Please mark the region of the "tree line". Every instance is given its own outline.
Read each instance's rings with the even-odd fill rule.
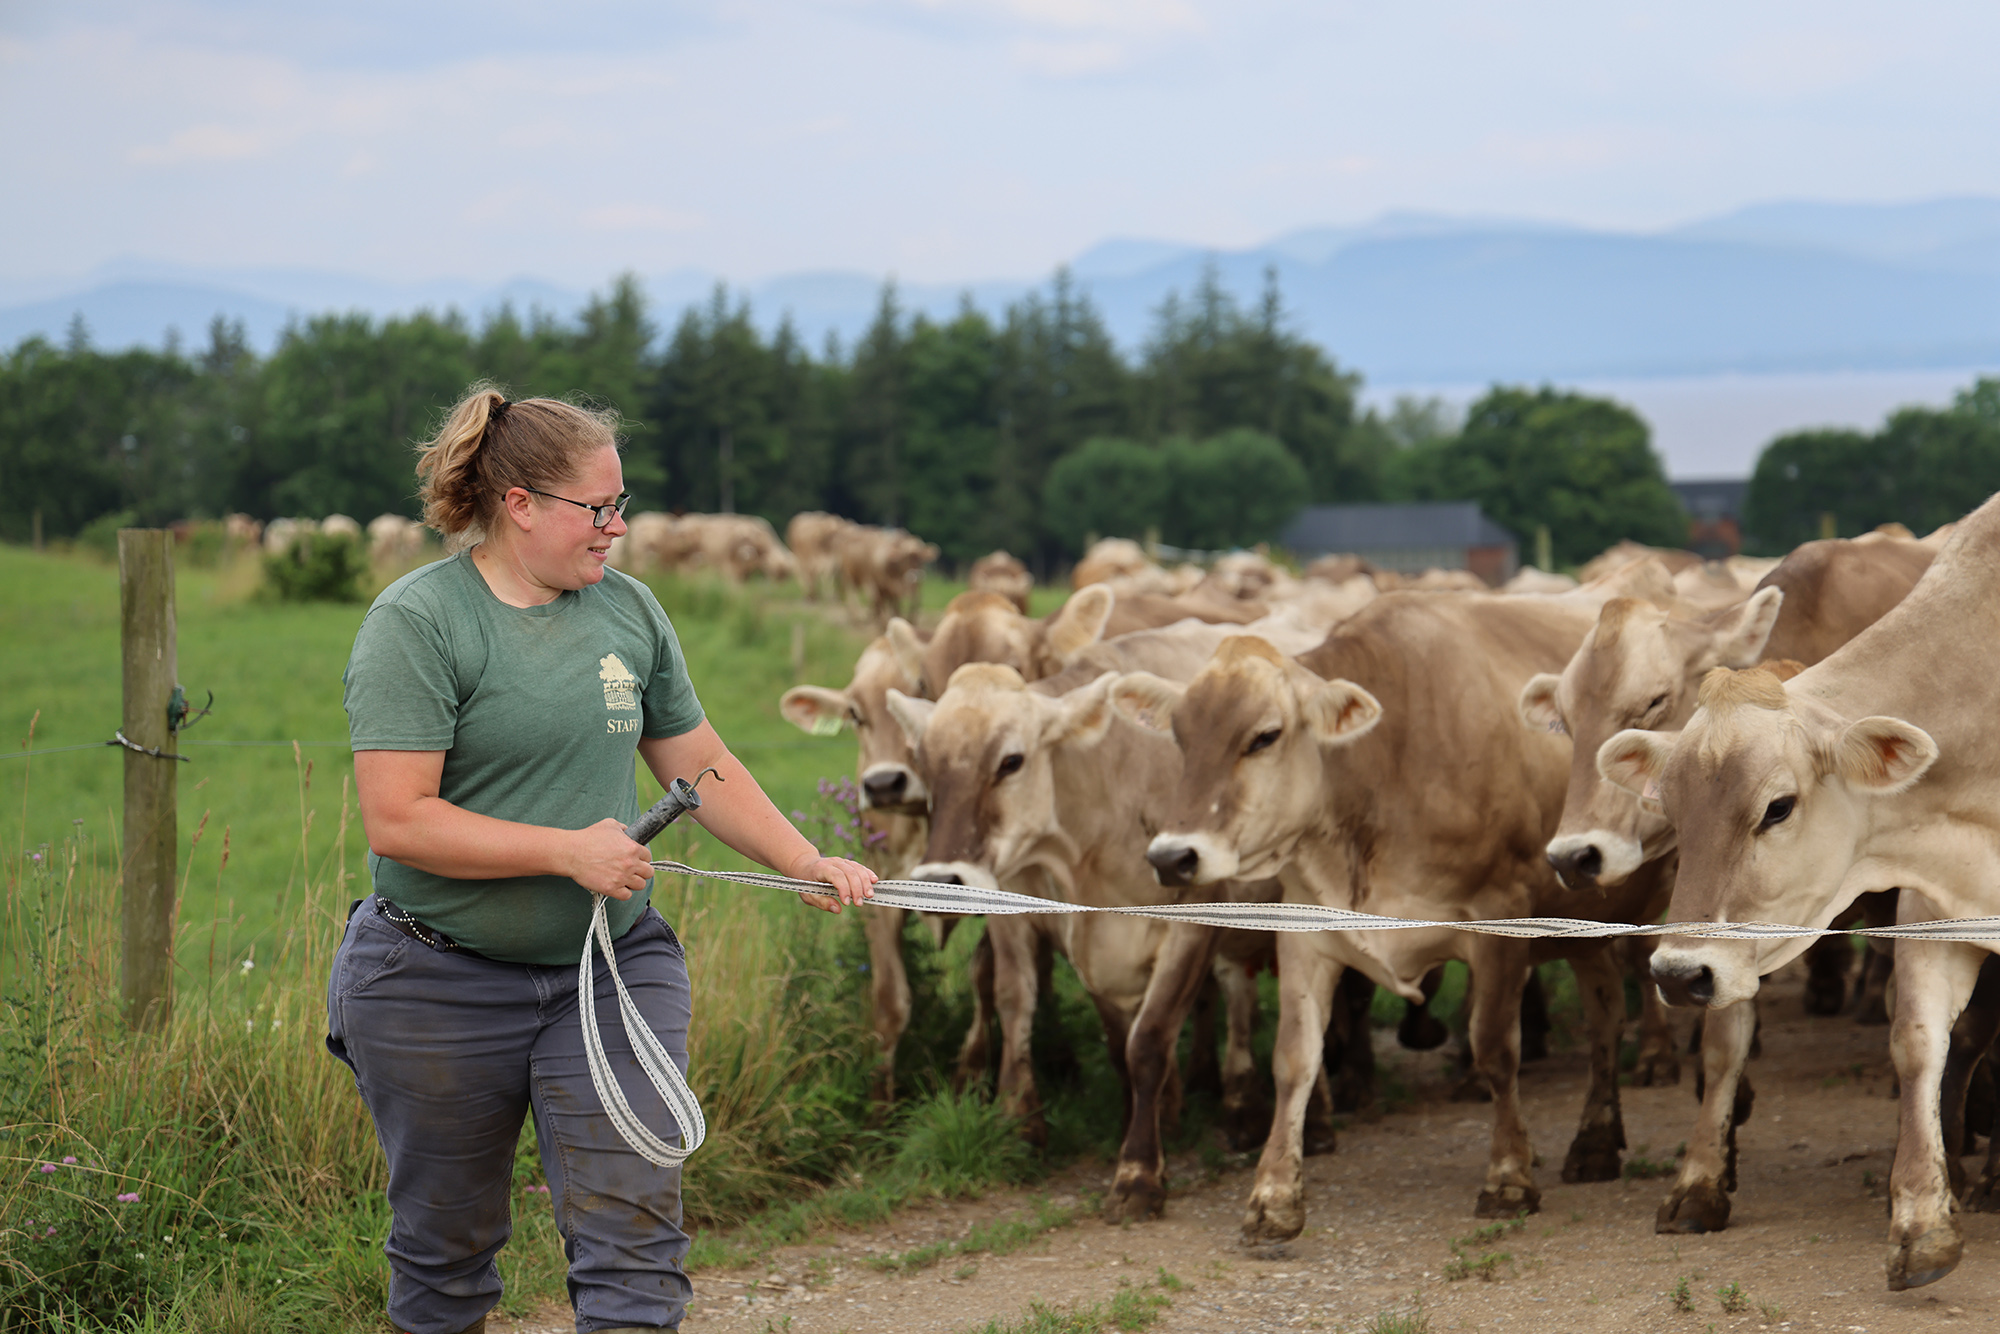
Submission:
[[[32,337],[0,356],[0,540],[73,536],[90,527],[225,515],[414,514],[412,450],[471,381],[491,379],[516,396],[547,394],[616,407],[627,419],[626,475],[639,507],[756,513],[778,525],[803,508],[908,528],[939,544],[952,565],[1003,547],[1045,569],[1071,559],[1090,535],[1155,535],[1172,545],[1213,549],[1270,539],[1304,503],[1472,499],[1526,543],[1546,525],[1558,563],[1577,563],[1620,537],[1678,546],[1687,529],[1642,419],[1619,403],[1549,388],[1495,387],[1456,421],[1435,401],[1361,411],[1359,377],[1292,328],[1274,277],[1254,302],[1238,302],[1213,275],[1159,307],[1145,343],[1128,354],[1115,346],[1087,296],[1063,275],[993,316],[967,302],[948,319],[908,313],[888,284],[870,326],[852,343],[809,347],[787,321],[765,333],[744,300],[721,288],[659,329],[634,278],[619,278],[569,320],[502,307],[476,324],[453,312],[379,318],[330,313],[294,322],[267,357],[248,347],[241,326],[217,319],[201,345],[97,350],[79,323],[62,343]],[[1869,506],[1820,496],[1871,447],[1821,434],[1776,442],[1753,486],[1753,531],[1789,542],[1797,513],[1835,509],[1844,529],[1893,508],[1894,487],[1862,484]],[[1942,446],[1913,444],[1899,456],[1967,485],[1985,473],[1938,462]],[[1773,457],[1804,472],[1765,478]]]

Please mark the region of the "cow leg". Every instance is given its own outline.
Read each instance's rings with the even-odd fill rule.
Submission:
[[[1377,985],[1358,969],[1347,969],[1338,984],[1332,1022],[1327,1031],[1323,1068],[1334,1073],[1331,1088],[1331,1112],[1357,1112],[1375,1101],[1375,1063],[1371,1036],[1372,1028],[1371,1011]]]
[[[1144,998],[1130,1028],[1125,1054],[1130,1083],[1129,1116],[1113,1186],[1104,1208],[1107,1221],[1148,1218],[1162,1213],[1165,1199],[1163,1138],[1171,1079],[1176,1072],[1175,1049],[1181,1029],[1210,973],[1220,931],[1210,926],[1171,926],[1156,958]]]
[[[879,1054],[870,1094],[878,1109],[894,1102],[894,1070],[896,1049],[909,1021],[912,999],[902,949],[902,937],[907,913],[899,908],[873,908],[862,915],[869,955],[871,980],[871,1019]]]
[[[1847,976],[1853,960],[1853,947],[1846,935],[1832,935],[1820,938],[1806,952],[1808,975],[1804,998],[1807,1014],[1824,1016],[1840,1014],[1847,998]]]
[[[1190,1093],[1202,1092],[1220,1097],[1222,1089],[1221,1068],[1217,1052],[1217,1012],[1221,990],[1212,971],[1203,980],[1189,1017],[1190,1047],[1189,1058],[1183,1076],[1184,1087]]]
[[[1754,1097],[1744,1072],[1756,1023],[1755,999],[1705,1011],[1700,1078],[1700,1108],[1676,1182],[1656,1214],[1656,1233],[1703,1233],[1725,1229],[1731,1206],[1728,1192],[1734,1189],[1736,1148],[1735,1127],[1747,1119]]]
[[[1023,917],[989,917],[986,937],[993,942],[994,994],[1002,1035],[1002,1048],[996,1094],[1003,1112],[1019,1120],[1023,1136],[1038,1146],[1046,1144],[1047,1130],[1032,1068],[1030,1039],[1038,994],[1036,928]]]
[[[1548,1056],[1548,1038],[1551,1028],[1545,989],[1537,969],[1530,968],[1520,999],[1520,1059],[1524,1062],[1542,1060]]]
[[[961,1047],[958,1066],[953,1079],[953,1091],[962,1093],[966,1087],[987,1079],[992,1059],[990,1032],[997,1008],[995,1000],[995,960],[992,929],[990,925],[985,930],[970,962],[970,978],[974,1007],[971,1021]]]
[[[1266,1085],[1259,1079],[1251,1044],[1260,1008],[1254,961],[1219,952],[1212,969],[1225,1003],[1226,1032],[1223,1066],[1222,1118],[1225,1141],[1233,1152],[1247,1152],[1261,1146],[1269,1135],[1272,1114]]]
[[[1275,1110],[1269,1135],[1264,1146],[1242,1226],[1243,1241],[1250,1244],[1286,1241],[1299,1235],[1305,1224],[1302,1181],[1303,1135],[1306,1107],[1321,1068],[1325,1031],[1341,966],[1317,934],[1280,933],[1277,944],[1281,1007],[1273,1063],[1276,1086]]]
[[[1990,955],[1983,961],[1973,992],[1953,1025],[1939,1095],[1941,1139],[1953,1198],[1964,1198],[1967,1192],[1961,1158],[1968,1149],[1968,1098],[1978,1066],[2000,1032],[2000,957]],[[1982,1119],[1990,1132],[1992,1120],[1990,1103]]]
[[[1650,959],[1656,940],[1629,936],[1619,943],[1618,950],[1626,968],[1638,979],[1641,1004],[1638,1028],[1638,1047],[1633,1079],[1634,1086],[1648,1087],[1679,1083],[1681,1073],[1676,1041],[1666,1006],[1650,976]]]
[[[1569,1184],[1617,1180],[1621,1174],[1620,1153],[1626,1146],[1618,1084],[1618,1055],[1624,1020],[1623,974],[1609,942],[1571,956],[1569,961],[1581,995],[1590,1041],[1590,1085],[1579,1128],[1566,1155],[1560,1179]]]
[[[1890,1250],[1885,1264],[1890,1291],[1899,1291],[1937,1281],[1956,1268],[1962,1253],[1962,1236],[1947,1172],[1939,1108],[1941,1081],[1950,1046],[1952,1025],[1972,993],[1986,952],[1975,946],[1935,941],[1901,940],[1896,1005],[1889,1040],[1900,1083],[1900,1128],[1890,1185],[1891,1205]]]
[[[1469,1036],[1475,1073],[1482,1077],[1492,1093],[1494,1120],[1486,1183],[1476,1202],[1476,1216],[1510,1218],[1539,1210],[1539,1192],[1533,1182],[1531,1141],[1520,1103],[1518,1079],[1521,1037],[1520,1004],[1531,970],[1527,943],[1505,938],[1480,936],[1471,944],[1469,996],[1470,1010]]]

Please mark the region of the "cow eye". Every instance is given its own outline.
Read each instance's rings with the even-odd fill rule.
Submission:
[[[1653,698],[1647,707],[1646,713],[1649,715],[1661,708],[1667,700],[1667,695],[1663,693]]]
[[[1010,753],[1002,758],[997,767],[996,778],[1003,779],[1021,769],[1024,763],[1024,756],[1019,753]]]
[[[866,720],[859,710],[855,709],[850,711],[850,719],[853,726],[858,729],[865,727],[867,725]]]
[[[1277,741],[1280,735],[1281,729],[1270,729],[1259,734],[1252,739],[1245,751],[1245,755],[1254,754],[1271,746]]]
[[[1767,806],[1757,831],[1761,832],[1785,821],[1793,812],[1797,799],[1796,794],[1775,799]]]

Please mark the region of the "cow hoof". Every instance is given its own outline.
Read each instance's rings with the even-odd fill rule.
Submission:
[[[1890,1291],[1900,1291],[1929,1284],[1946,1276],[1958,1265],[1962,1251],[1962,1239],[1956,1224],[1947,1222],[1891,1248],[1885,1264]]]
[[[1883,994],[1875,993],[1866,998],[1856,1013],[1855,1021],[1858,1026],[1885,1026],[1891,1022]]]
[[[1656,1216],[1655,1232],[1659,1234],[1701,1234],[1721,1231],[1726,1228],[1731,1208],[1729,1194],[1714,1182],[1699,1182],[1691,1187],[1676,1187],[1662,1203]]]
[[[1561,1174],[1561,1180],[1566,1184],[1592,1183],[1618,1180],[1623,1173],[1618,1147],[1604,1142],[1586,1143],[1586,1136],[1580,1134],[1569,1148]],[[1601,1141],[1603,1136],[1590,1137]]]
[[[1818,1016],[1837,1016],[1844,1007],[1847,998],[1845,979],[1840,977],[1813,977],[1808,980],[1804,998],[1805,1008],[1808,1014]]]
[[[2000,1212],[2000,1180],[1989,1174],[1982,1173],[1980,1179],[1967,1190],[1961,1206],[1968,1212]]]
[[[1632,1073],[1632,1081],[1635,1086],[1648,1087],[1678,1085],[1681,1075],[1680,1062],[1677,1055],[1670,1049],[1641,1052]]]
[[[1481,1218],[1512,1218],[1539,1212],[1540,1192],[1532,1185],[1508,1185],[1495,1190],[1488,1189],[1481,1192],[1475,1208],[1475,1216]]]
[[[1398,1043],[1408,1050],[1429,1051],[1441,1046],[1449,1036],[1449,1028],[1426,1009],[1413,1006],[1408,1009],[1397,1030]]]
[[[1104,1221],[1108,1224],[1143,1221],[1163,1215],[1166,1192],[1157,1179],[1135,1179],[1117,1182],[1106,1201],[1103,1212]]]
[[[1305,1213],[1301,1200],[1261,1200],[1253,1197],[1246,1211],[1241,1230],[1243,1245],[1260,1246],[1289,1241],[1297,1237],[1304,1229]]]

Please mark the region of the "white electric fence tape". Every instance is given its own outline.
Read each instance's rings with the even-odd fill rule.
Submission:
[[[2000,941],[2000,917],[1950,919],[1847,931],[1768,923],[1667,923],[1643,925],[1548,917],[1470,921],[1402,919],[1306,903],[1193,903],[1130,907],[1093,907],[998,890],[933,881],[877,880],[868,905],[936,913],[986,915],[1108,913],[1236,929],[1291,932],[1449,928],[1520,938],[1602,938],[1638,935],[1674,935],[1736,940],[1788,939],[1855,934],[1878,938],[1963,942]],[[658,1165],[675,1166],[698,1148],[705,1137],[705,1122],[694,1094],[635,1008],[618,976],[605,916],[605,899],[598,898],[580,966],[579,991],[586,1046],[593,1081],[618,1131],[639,1154]],[[625,1026],[638,1059],[684,1133],[684,1147],[677,1149],[655,1137],[636,1117],[610,1070],[595,1023],[591,954],[600,945],[616,985]],[[797,893],[828,894],[831,885],[772,874],[699,870],[674,861],[654,861],[655,871]]]
[[[597,897],[579,966],[579,1002],[588,1066],[597,1092],[618,1133],[640,1155],[657,1166],[676,1167],[702,1145],[706,1132],[705,1119],[696,1097],[681,1072],[632,1001],[618,972],[606,916],[606,898]],[[623,1025],[636,1058],[682,1133],[682,1147],[676,1148],[654,1135],[633,1111],[608,1062],[595,1016],[593,954],[600,946],[616,990]]]

